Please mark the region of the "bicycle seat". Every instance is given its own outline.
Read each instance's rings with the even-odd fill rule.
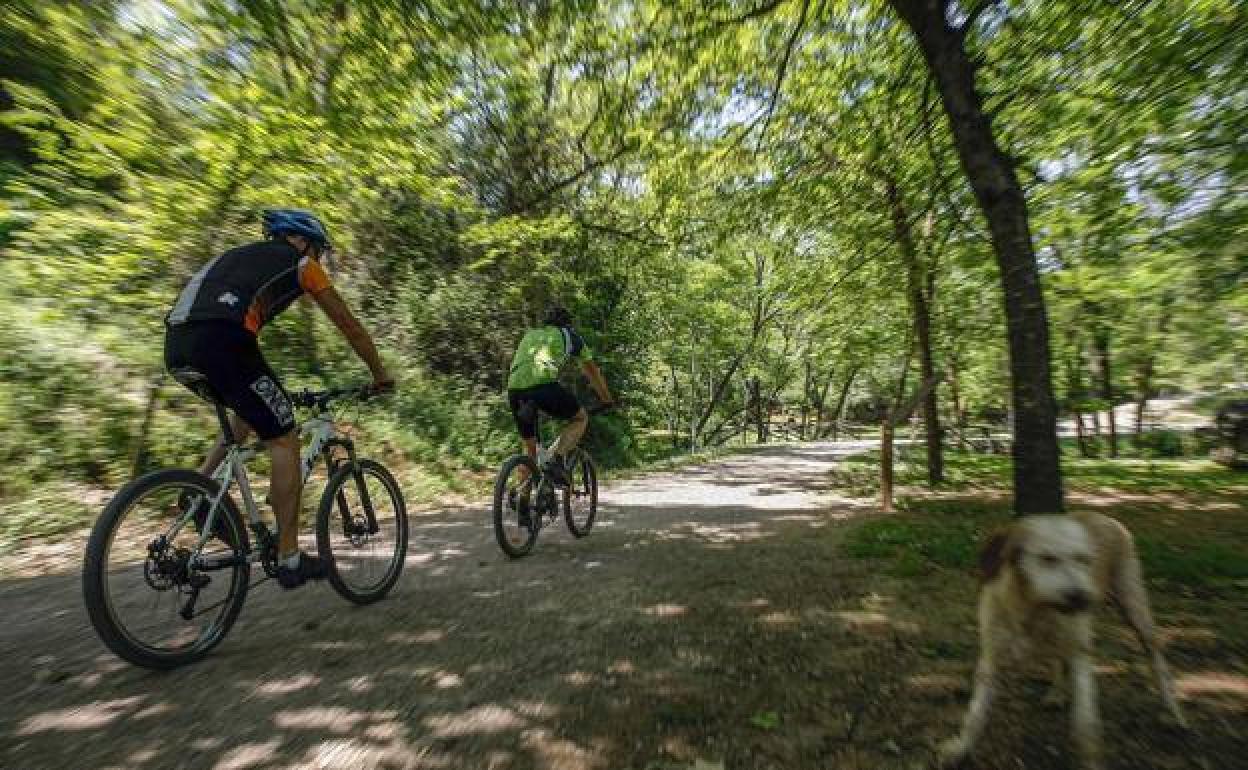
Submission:
[[[223,399],[217,391],[213,388],[204,374],[194,369],[185,367],[170,370],[171,376],[181,384],[185,386],[206,401],[217,404],[222,403]]]

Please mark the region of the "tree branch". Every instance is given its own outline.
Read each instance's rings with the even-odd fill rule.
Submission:
[[[756,143],[756,152],[761,148],[762,139],[768,128],[776,106],[791,57],[805,23],[811,0],[804,0],[798,22],[794,27],[787,42],[782,60],[772,90],[770,102]]]

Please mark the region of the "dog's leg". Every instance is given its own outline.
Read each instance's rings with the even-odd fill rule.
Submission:
[[[943,743],[940,750],[940,766],[945,767],[957,766],[966,760],[985,727],[989,709],[996,694],[997,680],[997,660],[1000,655],[1008,654],[1009,638],[1008,632],[993,622],[995,615],[991,608],[990,601],[986,595],[980,600],[979,615],[981,653],[973,676],[972,697],[959,734]]]
[[[1053,664],[1049,689],[1042,702],[1046,708],[1058,708],[1066,704],[1067,674],[1064,660],[1059,657]]]
[[[1129,541],[1115,574],[1114,595],[1125,620],[1133,629],[1145,650],[1149,655],[1163,703],[1179,727],[1186,727],[1187,723],[1177,700],[1172,677],[1158,641],[1154,622],[1151,614],[1146,590],[1143,583],[1140,564],[1133,546]]]
[[[1084,770],[1098,770],[1102,767],[1101,760],[1101,730],[1095,676],[1092,660],[1085,650],[1076,651],[1071,657],[1070,664],[1072,699],[1072,735]]]
[[[978,661],[974,675],[972,697],[959,734],[943,743],[940,750],[940,763],[942,767],[954,767],[966,760],[981,734],[986,723],[988,712],[996,693],[997,679],[996,663],[989,650],[985,650]]]

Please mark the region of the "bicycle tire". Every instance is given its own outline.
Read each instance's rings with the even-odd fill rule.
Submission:
[[[317,514],[316,533],[318,552],[328,563],[327,579],[333,588],[344,598],[356,604],[367,605],[384,598],[393,588],[401,576],[406,558],[409,532],[405,504],[400,487],[390,472],[378,462],[361,458],[355,464],[344,462],[331,476],[322,495]],[[395,540],[394,551],[387,569],[376,583],[363,590],[354,587],[343,575],[331,538],[330,525],[348,515],[347,497],[344,492],[350,482],[358,483],[355,475],[357,465],[361,474],[373,477],[380,481],[389,495],[395,522]]]
[[[233,578],[220,620],[186,650],[167,652],[142,644],[129,633],[118,618],[108,593],[107,559],[116,533],[126,513],[147,495],[164,487],[182,486],[194,488],[206,495],[215,496],[220,487],[213,479],[189,469],[167,469],[150,473],[129,482],[108,503],[93,527],[84,555],[83,576],[84,601],[90,622],[105,645],[121,658],[133,664],[150,669],[165,670],[199,661],[224,639],[240,613],[249,587],[250,565],[246,557],[250,550],[247,532],[235,503],[228,495],[222,496],[218,515],[234,538],[233,553],[241,559],[232,568]]]
[[[596,518],[598,495],[596,468],[588,453],[579,448],[574,451],[575,459],[569,472],[571,484],[563,493],[565,521],[570,534],[577,538],[583,538],[589,534]],[[572,503],[578,492],[585,496],[588,506],[588,513],[582,522],[577,521],[578,516],[574,514]],[[584,484],[584,490],[577,489]]]
[[[515,455],[503,463],[496,479],[493,500],[493,524],[496,540],[502,551],[510,558],[517,559],[525,556],[530,553],[536,542],[540,527],[530,527],[527,536],[520,545],[516,545],[507,537],[506,528],[508,482],[512,473],[520,466],[527,466],[531,478],[537,478],[539,474],[535,463],[525,455]],[[533,516],[539,515],[534,511]]]

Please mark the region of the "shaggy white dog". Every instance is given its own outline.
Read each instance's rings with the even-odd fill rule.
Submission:
[[[1163,702],[1178,725],[1185,726],[1170,674],[1158,643],[1133,539],[1122,523],[1098,513],[1024,516],[989,540],[981,556],[982,582],[978,610],[981,652],[974,676],[972,697],[960,734],[941,747],[941,766],[955,766],[967,758],[984,729],[1001,671],[1042,655],[1057,656],[1054,694],[1060,696],[1063,670],[1068,673],[1072,695],[1072,737],[1084,768],[1101,768],[1101,734],[1092,654],[1094,610],[1104,601],[1113,600],[1150,655]]]

